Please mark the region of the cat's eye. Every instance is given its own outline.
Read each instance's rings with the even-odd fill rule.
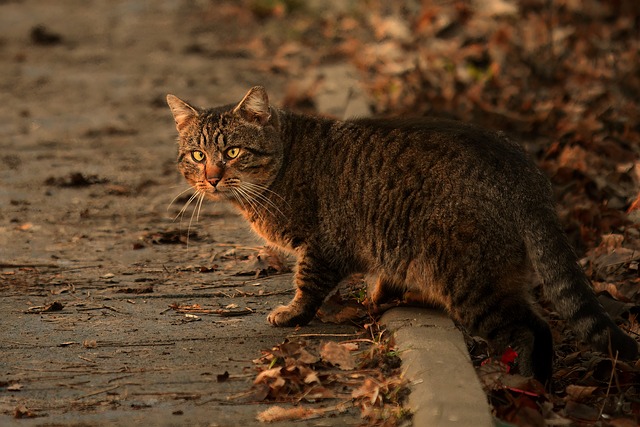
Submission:
[[[234,147],[233,148],[229,148],[225,153],[226,157],[230,159],[235,159],[240,153],[240,148]]]
[[[205,154],[201,151],[197,150],[195,150],[191,152],[191,156],[195,162],[202,162],[205,158]]]

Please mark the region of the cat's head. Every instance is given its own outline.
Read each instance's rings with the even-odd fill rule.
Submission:
[[[251,89],[238,104],[211,109],[202,109],[192,106],[172,95],[167,95],[167,102],[173,114],[179,135],[179,146],[178,167],[188,182],[199,192],[215,200],[225,199],[237,202],[240,206],[251,205],[250,200],[254,198],[273,182],[282,164],[283,151],[277,111],[270,107],[267,94],[264,88],[258,86]]]

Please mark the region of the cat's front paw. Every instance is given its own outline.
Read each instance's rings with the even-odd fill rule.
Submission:
[[[290,304],[285,306],[281,306],[275,309],[269,314],[267,318],[270,323],[275,326],[303,326],[310,322],[315,315],[315,311],[306,310],[298,304]]]

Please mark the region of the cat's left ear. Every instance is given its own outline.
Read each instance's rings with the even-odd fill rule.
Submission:
[[[268,123],[271,117],[271,111],[266,90],[261,86],[257,86],[250,89],[239,104],[234,108],[233,113],[241,115],[245,120],[257,123],[264,126]]]
[[[196,108],[192,106],[173,95],[168,94],[166,98],[168,104],[172,112],[176,125],[177,130],[179,132],[192,120],[198,117],[199,114]]]

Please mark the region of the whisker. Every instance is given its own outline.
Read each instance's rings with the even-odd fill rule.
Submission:
[[[197,191],[192,195],[191,196],[183,206],[176,216],[175,216],[173,221],[175,221],[178,217],[182,217],[185,212],[187,208],[191,203],[199,194],[199,190],[195,190]]]
[[[194,216],[197,210],[199,214],[199,210],[198,207],[201,203],[204,197],[204,192],[198,190],[195,195],[199,197],[193,210],[190,219],[188,226],[187,233],[187,250],[189,246],[190,229],[193,221]]]
[[[197,209],[198,211],[196,217],[196,222],[199,222],[199,218],[201,210],[205,196],[206,195],[205,192],[201,192],[201,195],[197,205]]]
[[[241,196],[237,192],[235,187],[230,187],[233,197],[237,200],[244,210],[246,210],[246,207],[243,201]]]
[[[245,187],[244,189],[251,197],[252,195],[255,200],[259,200],[261,205],[272,215],[271,211],[267,207],[269,206],[276,210],[279,214],[286,218],[286,215],[282,211],[277,204],[270,199],[264,194],[256,189],[261,187],[254,184],[250,185]],[[242,187],[246,182],[240,185]]]
[[[243,207],[241,208],[244,209],[244,206],[242,202],[238,197],[234,188],[230,188],[230,191],[232,196],[235,200],[239,204]]]
[[[274,213],[270,207],[271,201],[264,198],[264,196],[258,193],[254,190],[244,187],[241,185],[239,189],[245,194],[245,198],[251,202],[254,209],[259,216],[264,220],[264,212],[260,213],[259,208],[262,208],[267,213],[272,216],[276,217],[275,213]],[[279,210],[277,206],[272,206],[284,217],[286,216]]]
[[[193,190],[193,187],[189,186],[188,188],[182,191],[177,195],[173,198],[167,207],[167,212],[170,208],[179,197],[190,190]]]
[[[259,219],[263,221],[264,217],[259,208],[261,207],[271,214],[271,212],[257,200],[250,197],[250,195],[245,188],[239,186],[235,188],[237,191],[244,199],[250,206],[256,215],[258,215]]]
[[[253,183],[249,182],[244,182],[243,184],[245,185],[273,195],[280,199],[280,200],[286,204],[289,209],[291,207],[287,200],[279,194],[278,193],[263,185]]]

